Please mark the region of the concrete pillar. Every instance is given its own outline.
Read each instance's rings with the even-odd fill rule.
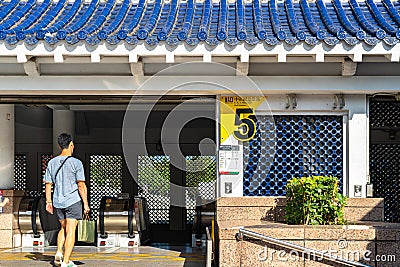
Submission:
[[[369,140],[367,108],[367,99],[366,95],[346,95],[346,106],[349,110],[348,133],[348,197],[366,197],[366,187],[368,175]],[[361,187],[361,192],[357,193],[355,191],[355,187]]]
[[[62,133],[67,133],[73,136],[74,138],[75,128],[75,116],[74,111],[66,110],[53,110],[53,155],[57,155],[60,153],[60,149],[57,142],[57,137]]]
[[[14,150],[15,140],[14,129],[15,125],[14,114],[14,105],[12,104],[10,105],[0,105],[0,189],[13,189],[14,185]]]

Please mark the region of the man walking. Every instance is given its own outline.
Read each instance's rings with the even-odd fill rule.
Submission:
[[[58,143],[62,153],[49,161],[44,177],[46,198],[46,210],[53,215],[55,211],[61,225],[61,228],[58,234],[57,243],[57,250],[54,261],[56,266],[67,267],[73,267],[77,266],[70,260],[75,241],[75,233],[78,220],[82,220],[82,201],[83,203],[84,213],[87,214],[89,210],[85,180],[84,169],[81,161],[73,157],[74,145],[71,135],[64,133],[59,135],[58,139]],[[53,201],[52,200],[51,191],[52,185],[54,186]]]

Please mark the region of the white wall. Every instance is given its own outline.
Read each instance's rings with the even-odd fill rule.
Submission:
[[[0,189],[12,189],[14,185],[14,142],[15,138],[14,131],[14,121],[15,123],[14,114],[14,105],[0,105]]]
[[[92,95],[115,96],[161,95],[165,94],[178,95],[202,95],[229,94],[233,91],[243,94],[252,94],[261,92],[267,95],[292,93],[301,94],[354,94],[393,93],[399,93],[400,76],[382,76],[376,77],[372,76],[354,77],[317,77],[313,76],[291,77],[273,76],[269,77],[223,76],[196,76],[124,77],[91,76],[91,77],[53,76],[34,78],[28,77],[0,76],[0,94],[4,99],[6,95],[17,96],[39,96],[43,97],[50,96]],[[249,82],[249,77],[254,83]]]
[[[348,160],[349,190],[349,196],[354,198],[354,185],[362,185],[362,197],[366,197],[366,186],[368,173],[369,143],[369,133],[367,111],[368,109],[366,95],[348,95],[346,98],[346,105],[349,109],[348,132]]]

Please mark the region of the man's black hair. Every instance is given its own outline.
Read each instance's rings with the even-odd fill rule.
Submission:
[[[58,143],[62,150],[63,149],[67,149],[72,140],[72,136],[71,135],[66,133],[63,133],[59,135],[58,139]]]

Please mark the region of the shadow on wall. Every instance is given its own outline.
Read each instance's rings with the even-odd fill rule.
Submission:
[[[274,200],[275,206],[271,207],[269,207],[265,213],[265,215],[261,217],[261,220],[264,221],[283,222],[285,221],[284,215],[285,215],[286,198],[277,198]]]

